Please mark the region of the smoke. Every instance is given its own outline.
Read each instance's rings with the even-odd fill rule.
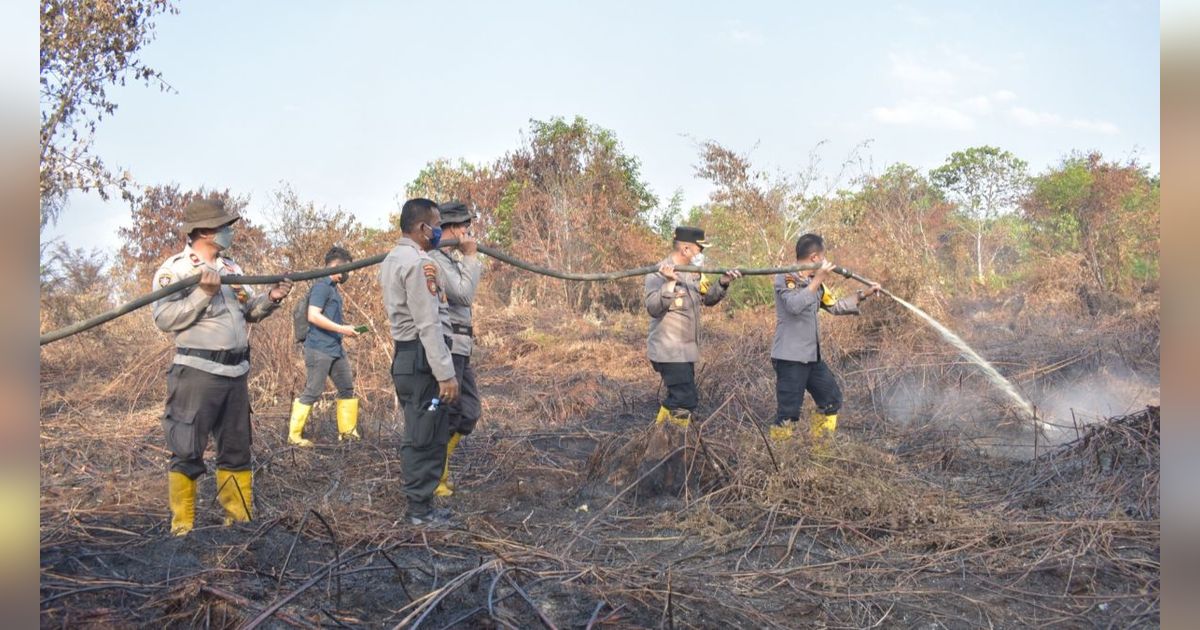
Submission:
[[[1061,430],[1057,432],[1065,439],[1074,439],[1076,426],[1080,427],[1115,416],[1127,415],[1150,405],[1158,405],[1160,393],[1158,376],[1142,374],[1118,367],[1107,366],[1082,374],[1047,387],[1034,399],[1042,417],[1053,426]]]
[[[1117,367],[1107,366],[1084,371],[1044,386],[1030,396],[1041,420],[1041,430],[1035,434],[1032,423],[1005,414],[1012,401],[997,393],[979,374],[955,384],[918,373],[903,376],[883,390],[877,403],[888,421],[909,428],[935,427],[956,432],[968,438],[969,443],[982,451],[1006,458],[1029,459],[1051,448],[1077,439],[1083,435],[1088,425],[1135,412],[1149,405],[1158,405],[1160,393],[1158,375],[1138,373]]]

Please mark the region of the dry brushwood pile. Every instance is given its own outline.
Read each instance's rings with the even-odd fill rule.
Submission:
[[[657,407],[657,378],[644,359],[644,318],[620,313],[569,317],[514,306],[481,313],[478,370],[485,401],[483,422],[455,454],[459,529],[419,529],[402,521],[398,452],[400,429],[382,361],[361,351],[356,361],[366,438],[352,445],[338,444],[330,407],[320,405],[310,425],[320,446],[307,451],[286,446],[288,391],[275,383],[302,378],[298,360],[257,359],[251,387],[255,396],[255,521],[245,526],[221,527],[211,476],[202,478],[196,530],[183,540],[167,534],[165,452],[159,428],[169,341],[117,343],[122,330],[64,341],[42,357],[41,609],[43,625],[54,627],[628,628],[645,627],[1154,627],[1159,619],[1158,408],[1083,426],[1070,442],[1043,448],[1034,459],[1007,459],[980,449],[972,436],[944,423],[890,422],[879,399],[925,364],[924,388],[983,388],[941,348],[922,335],[875,344],[875,356],[842,352],[848,334],[831,327],[829,348],[848,398],[837,440],[815,455],[803,439],[771,444],[760,427],[773,411],[769,312],[710,316],[698,378],[702,420],[669,436],[650,426]],[[119,376],[95,368],[95,356],[108,356]],[[1039,365],[1003,366],[1037,379]],[[898,361],[902,340],[920,361]]]

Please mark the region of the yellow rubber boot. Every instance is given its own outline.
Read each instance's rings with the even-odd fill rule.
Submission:
[[[359,401],[356,397],[351,399],[338,399],[336,402],[336,415],[339,434],[339,440],[356,440],[360,439],[360,435],[357,430],[358,411]]]
[[[836,432],[837,422],[837,414],[822,414],[818,412],[814,412],[810,420],[810,436],[813,442],[813,451],[816,453],[823,453]]]
[[[668,419],[672,424],[685,429],[689,426],[692,418],[692,414],[690,410],[680,409],[669,413]]]
[[[312,404],[303,404],[298,399],[293,402],[292,411],[289,426],[288,443],[303,447],[309,447],[313,446],[313,442],[302,437],[302,431],[310,415],[312,408]]]
[[[670,411],[665,406],[661,406],[655,419],[655,424],[660,425],[664,423],[667,419],[671,417]]]
[[[778,424],[774,424],[770,427],[769,434],[771,440],[777,442],[783,442],[792,438],[794,434],[794,426],[795,422],[792,420],[787,420]]]
[[[216,473],[217,497],[225,511],[224,525],[228,526],[235,522],[247,522],[251,520],[251,509],[253,504],[252,483],[252,471],[248,470],[238,471],[231,471],[218,469]]]
[[[447,443],[446,455],[443,472],[438,485],[434,492],[434,496],[439,497],[448,497],[454,495],[454,486],[450,479],[450,472],[449,465],[451,456],[463,435],[456,432],[454,432]]]
[[[171,533],[175,536],[184,536],[192,530],[194,525],[196,494],[196,481],[181,472],[171,471],[168,476],[169,504],[172,515],[171,524]]]

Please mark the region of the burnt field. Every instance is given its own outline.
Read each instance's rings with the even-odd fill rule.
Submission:
[[[643,358],[644,320],[634,315],[555,316],[532,308],[511,307],[481,314],[478,365],[485,419],[454,456],[460,529],[416,528],[401,520],[405,502],[399,490],[398,421],[378,351],[356,355],[365,439],[351,446],[337,443],[330,407],[318,407],[310,426],[320,446],[306,451],[285,445],[289,384],[302,370],[258,335],[266,359],[255,366],[255,517],[248,526],[222,527],[211,475],[201,479],[196,530],[183,540],[169,536],[160,416],[169,342],[156,338],[150,349],[100,336],[69,340],[42,355],[41,612],[46,627],[492,627],[603,628],[656,627],[1156,627],[1159,619],[1158,407],[1154,395],[1129,389],[1127,409],[1099,417],[1048,417],[1052,430],[1038,435],[1006,415],[1002,405],[964,364],[922,332],[876,340],[865,353],[844,328],[830,327],[830,350],[847,396],[837,440],[825,454],[813,455],[804,442],[770,443],[759,428],[774,410],[769,362],[770,313],[753,311],[711,317],[699,375],[703,421],[668,437],[649,425],[657,406],[656,378]],[[1157,314],[1151,328],[1125,317],[1068,336],[1051,321],[1012,320],[1008,332],[986,317],[958,317],[964,336],[1039,403],[1078,384],[1120,379],[1157,361]],[[659,462],[676,450],[683,455],[679,492],[663,492]],[[94,349],[116,343],[114,366],[102,367]]]

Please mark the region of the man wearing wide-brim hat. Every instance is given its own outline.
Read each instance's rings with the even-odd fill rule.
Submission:
[[[447,497],[454,495],[454,485],[451,480],[450,460],[461,439],[472,433],[481,415],[482,407],[472,359],[474,343],[473,308],[482,273],[482,263],[479,258],[477,242],[471,230],[474,214],[460,201],[450,201],[439,205],[443,238],[457,239],[458,245],[431,250],[430,256],[438,267],[439,280],[447,298],[447,319],[443,324],[449,326],[447,333],[452,339],[451,353],[460,389],[459,396],[449,409],[450,436],[446,448],[446,461],[434,496]]]
[[[226,525],[252,518],[251,426],[247,375],[249,368],[248,322],[260,321],[275,311],[291,290],[292,282],[286,279],[259,296],[250,287],[221,283],[223,275],[243,274],[239,266],[221,253],[232,245],[234,225],[241,217],[218,199],[193,200],[185,209],[183,232],[188,241],[183,251],[169,258],[154,274],[154,290],[198,274],[199,283],[154,302],[153,317],[157,328],[173,334],[176,349],[168,375],[168,395],[163,423],[170,459],[168,478],[171,531],[173,535],[185,535],[194,528],[197,479],[207,471],[203,458],[210,432],[216,440],[216,467],[217,497],[224,509]]]
[[[698,395],[695,384],[695,363],[699,360],[701,306],[713,306],[720,302],[731,282],[742,276],[736,269],[721,275],[716,283],[698,273],[676,271],[676,265],[702,266],[704,261],[703,251],[709,244],[702,229],[681,225],[674,230],[673,251],[659,266],[658,272],[647,276],[644,284],[645,306],[651,318],[648,339],[648,356],[654,368],[660,375],[667,392],[655,419],[656,425],[668,421],[680,427],[687,427],[698,404]]]

